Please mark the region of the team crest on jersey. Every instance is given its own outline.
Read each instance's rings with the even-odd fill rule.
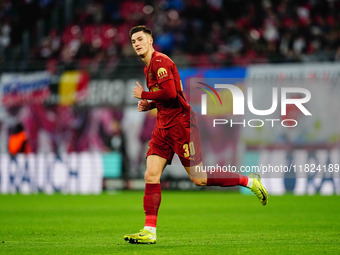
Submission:
[[[150,80],[154,79],[154,77],[152,73],[150,72],[149,71],[148,76]]]
[[[161,67],[161,68],[158,69],[157,74],[159,79],[160,79],[164,78],[168,76],[167,70],[166,69]]]

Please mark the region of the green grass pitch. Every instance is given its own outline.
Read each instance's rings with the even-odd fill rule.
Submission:
[[[270,196],[268,205],[263,207],[255,196],[222,191],[163,191],[161,208],[159,212],[157,234],[157,245],[134,245],[126,243],[123,239],[123,234],[136,232],[143,227],[144,215],[142,204],[143,192],[122,192],[111,195],[105,194],[97,196],[47,195],[0,195],[0,254],[141,254],[289,254],[340,254],[340,196]]]

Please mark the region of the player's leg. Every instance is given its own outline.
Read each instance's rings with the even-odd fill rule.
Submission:
[[[180,136],[173,135],[176,142],[174,149],[175,153],[177,153],[191,180],[198,186],[219,186],[223,187],[236,186],[241,186],[249,188],[260,200],[263,205],[267,205],[267,198],[268,198],[266,189],[262,185],[259,175],[254,175],[247,176],[236,173],[230,172],[217,171],[213,172],[207,171],[207,168],[203,166],[202,160],[201,149],[199,134],[197,125],[188,125],[188,123],[184,123],[184,125],[175,125],[173,133],[176,134],[180,134]]]
[[[201,186],[219,186],[223,187],[234,186],[238,186],[236,185],[247,187],[248,185],[252,185],[252,180],[246,176],[235,173],[229,172],[213,172],[215,173],[207,172],[202,162],[200,164],[193,166],[184,166],[190,178],[196,185]]]
[[[165,143],[164,136],[166,136],[166,131],[158,129],[155,129],[153,132],[152,137],[149,143],[149,148],[147,154],[145,178],[145,194],[143,199],[143,203],[145,214],[145,225],[143,230],[139,233],[124,236],[124,239],[132,243],[145,243],[152,244],[156,242],[156,228],[158,212],[161,200],[161,193],[160,178],[165,167],[170,160],[171,162],[174,152],[166,142]]]
[[[145,223],[145,229],[154,233],[156,233],[156,228],[158,211],[161,201],[161,191],[160,178],[162,174],[167,163],[167,159],[164,158],[157,155],[151,155],[147,157],[147,169],[145,173],[145,192],[144,199]]]
[[[178,146],[175,151],[179,156],[183,166],[184,166],[191,179],[196,185],[201,186],[221,186],[223,187],[240,185],[241,186],[247,187],[247,185],[252,185],[252,179],[250,179],[246,176],[235,173],[229,172],[217,172],[213,173],[206,171],[206,168],[204,168],[203,164],[199,134],[197,125],[193,124],[183,123],[185,125],[177,125],[175,128],[177,129],[175,133],[180,133],[183,140],[178,139]]]
[[[140,244],[152,244],[156,243],[156,228],[158,212],[161,200],[161,193],[160,178],[163,171],[167,163],[167,159],[161,157],[157,155],[149,155],[147,158],[147,168],[145,174],[145,194],[143,200],[143,204],[145,215],[145,225],[143,229],[138,233],[125,235],[123,238],[131,243]]]
[[[213,173],[205,171],[202,163],[195,166],[184,167],[191,179],[196,185],[201,186],[219,186],[223,187],[236,186],[241,186],[249,188],[259,199],[262,205],[266,205],[268,198],[267,192],[263,185],[262,186],[261,180],[259,175],[253,173],[248,176],[241,175],[236,173],[228,172],[215,172]]]

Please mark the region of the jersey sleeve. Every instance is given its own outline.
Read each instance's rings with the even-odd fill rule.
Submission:
[[[166,81],[175,79],[174,78],[174,76],[172,72],[172,62],[168,59],[164,57],[158,56],[153,60],[153,64],[152,69],[153,72],[157,78],[158,85]]]
[[[174,80],[166,80],[166,81],[162,83],[159,90],[154,92],[148,92],[144,91],[141,93],[141,97],[142,99],[155,100],[161,101],[172,100],[176,98],[177,96],[176,90],[175,88],[175,84]]]

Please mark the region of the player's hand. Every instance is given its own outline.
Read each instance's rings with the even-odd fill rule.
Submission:
[[[138,101],[138,105],[137,107],[138,111],[146,111],[150,110],[150,103],[145,99]]]
[[[144,90],[144,89],[140,84],[139,82],[136,82],[137,86],[134,87],[133,93],[135,98],[140,99],[141,99],[141,95]]]

